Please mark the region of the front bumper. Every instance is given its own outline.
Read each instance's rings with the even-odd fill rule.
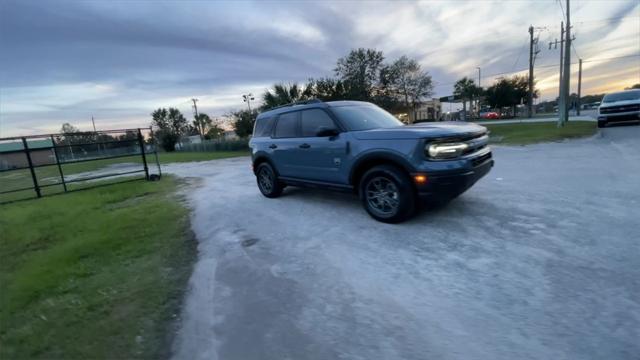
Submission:
[[[465,169],[458,172],[448,173],[445,175],[432,175],[427,173],[427,180],[426,184],[416,186],[419,198],[427,198],[445,200],[454,198],[467,190],[490,171],[494,164],[490,151],[487,156],[483,161],[476,164],[471,170]]]

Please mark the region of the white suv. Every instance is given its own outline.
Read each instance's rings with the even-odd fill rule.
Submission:
[[[601,128],[605,127],[609,122],[628,121],[640,121],[640,89],[633,89],[612,93],[605,95],[599,108],[598,109],[598,127]]]

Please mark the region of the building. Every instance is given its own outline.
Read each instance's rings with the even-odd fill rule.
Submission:
[[[224,131],[223,135],[223,139],[226,140],[238,140],[239,138],[235,131],[231,130],[226,130],[228,131]]]
[[[442,105],[440,99],[435,99],[428,100],[421,102],[419,106],[414,110],[404,111],[400,111],[392,114],[400,120],[405,123],[411,123],[433,121],[440,121],[442,117]]]
[[[436,98],[422,102],[418,108],[413,113],[413,117],[410,116],[411,122],[437,121],[439,121],[441,117],[442,113],[442,106],[440,100]]]
[[[21,140],[14,140],[0,143],[0,170],[5,170],[17,168],[26,168],[29,166],[25,151]],[[27,139],[27,144],[30,150],[30,156],[33,164],[37,165],[56,164],[55,155],[53,148],[53,142],[49,139]]]

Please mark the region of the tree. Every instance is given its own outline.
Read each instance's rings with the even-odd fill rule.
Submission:
[[[242,110],[231,113],[230,116],[232,119],[232,124],[235,131],[238,136],[242,138],[246,138],[252,134],[255,122],[258,112],[255,110],[250,111],[248,110]]]
[[[471,111],[473,99],[481,95],[483,89],[475,85],[474,80],[467,77],[463,77],[454,84],[454,95],[458,96],[462,99],[464,116],[465,116],[465,121],[468,117],[466,105],[467,99],[469,102],[469,107]]]
[[[178,109],[174,108],[164,109],[166,108],[159,108],[152,113],[152,127],[156,129],[156,135],[162,146],[165,151],[175,151],[175,146],[182,135],[184,135],[188,128],[187,120],[185,118]]]
[[[640,89],[640,83],[636,84],[635,84],[630,87],[625,88],[625,90]]]
[[[212,121],[210,117],[206,114],[204,113],[199,113],[195,118],[192,123],[192,124],[196,131],[198,135],[199,135],[204,138],[208,131],[208,130],[212,125]]]
[[[218,122],[213,122],[209,127],[204,137],[208,140],[212,139],[216,139],[221,137],[224,134],[225,130],[220,126]]]
[[[306,98],[316,98],[325,101],[330,101],[345,100],[349,99],[347,92],[343,83],[341,80],[326,77],[324,78],[315,79],[311,78],[308,82],[303,93]]]
[[[512,107],[515,116],[515,106],[519,104],[526,104],[528,96],[528,78],[525,76],[515,76],[511,78],[502,78],[495,84],[489,87],[486,91],[486,98],[491,107],[497,108]],[[533,98],[537,98],[539,94],[539,90],[534,90]]]
[[[383,67],[380,72],[381,90],[378,95],[383,97],[388,101],[394,99],[401,103],[406,110],[414,113],[422,99],[432,95],[433,85],[431,77],[426,71],[422,71],[421,67],[417,61],[404,56],[402,56],[390,65]],[[414,120],[414,116],[409,116],[410,121]],[[394,105],[390,102],[387,107]]]
[[[262,94],[263,104],[262,109],[267,110],[279,106],[303,100],[306,98],[302,88],[298,86],[299,85],[295,83],[290,85],[280,84],[275,84],[272,89],[267,90]]]
[[[64,123],[61,128],[61,133],[65,134],[69,134],[78,133],[79,131],[78,129],[69,123]]]
[[[361,48],[353,50],[345,57],[338,59],[336,67],[334,70],[335,74],[342,82],[349,99],[354,100],[371,101],[374,93],[374,86],[378,83],[381,67],[382,69],[384,58],[383,53],[374,49],[368,49]]]

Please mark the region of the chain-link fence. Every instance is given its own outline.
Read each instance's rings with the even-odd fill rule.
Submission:
[[[160,179],[161,172],[152,130],[146,129],[129,129],[89,132],[80,132],[26,136],[22,137],[0,138],[0,203],[70,191],[102,184],[106,180],[117,182],[144,179],[149,180]]]

